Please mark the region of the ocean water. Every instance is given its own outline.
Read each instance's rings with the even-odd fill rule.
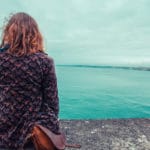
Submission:
[[[61,66],[57,65],[56,69],[58,84],[60,104],[60,116],[59,114],[60,119],[93,119],[128,118],[150,118],[150,71],[139,70],[135,70],[130,68],[105,67],[81,66]]]

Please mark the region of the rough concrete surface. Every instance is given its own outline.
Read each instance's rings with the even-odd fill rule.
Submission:
[[[82,147],[78,150],[150,150],[150,119],[111,119],[107,120],[62,120],[60,121],[62,130],[66,135],[67,143],[72,144],[70,143],[76,144],[80,144]],[[68,148],[65,150],[77,150],[73,148],[72,148]]]

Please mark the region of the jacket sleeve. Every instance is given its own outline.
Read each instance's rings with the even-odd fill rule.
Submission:
[[[43,65],[44,63],[43,68],[43,80],[42,85],[43,95],[43,99],[44,101],[48,106],[50,110],[50,111],[54,111],[52,112],[56,114],[55,115],[58,119],[59,107],[59,99],[58,94],[57,79],[55,70],[55,66],[53,58],[47,57],[45,60],[44,58]]]

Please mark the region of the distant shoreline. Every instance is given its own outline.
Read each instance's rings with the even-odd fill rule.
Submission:
[[[63,65],[58,64],[58,65],[55,66],[62,67],[75,67],[90,68],[95,68],[106,69],[110,69],[108,68],[113,69],[122,69],[133,70],[146,71],[150,71],[150,67],[139,67],[125,66],[117,66],[103,65],[77,65],[79,64],[74,65],[70,65],[62,64]]]

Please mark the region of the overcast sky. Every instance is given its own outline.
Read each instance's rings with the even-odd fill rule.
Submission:
[[[0,11],[0,26],[2,26],[5,17],[9,16],[9,14],[21,11],[28,13],[36,19],[38,23],[45,40],[45,46],[46,50],[55,60],[55,64],[81,64],[104,65],[127,65],[150,66],[150,0],[46,0],[40,1],[42,0],[1,0]]]

